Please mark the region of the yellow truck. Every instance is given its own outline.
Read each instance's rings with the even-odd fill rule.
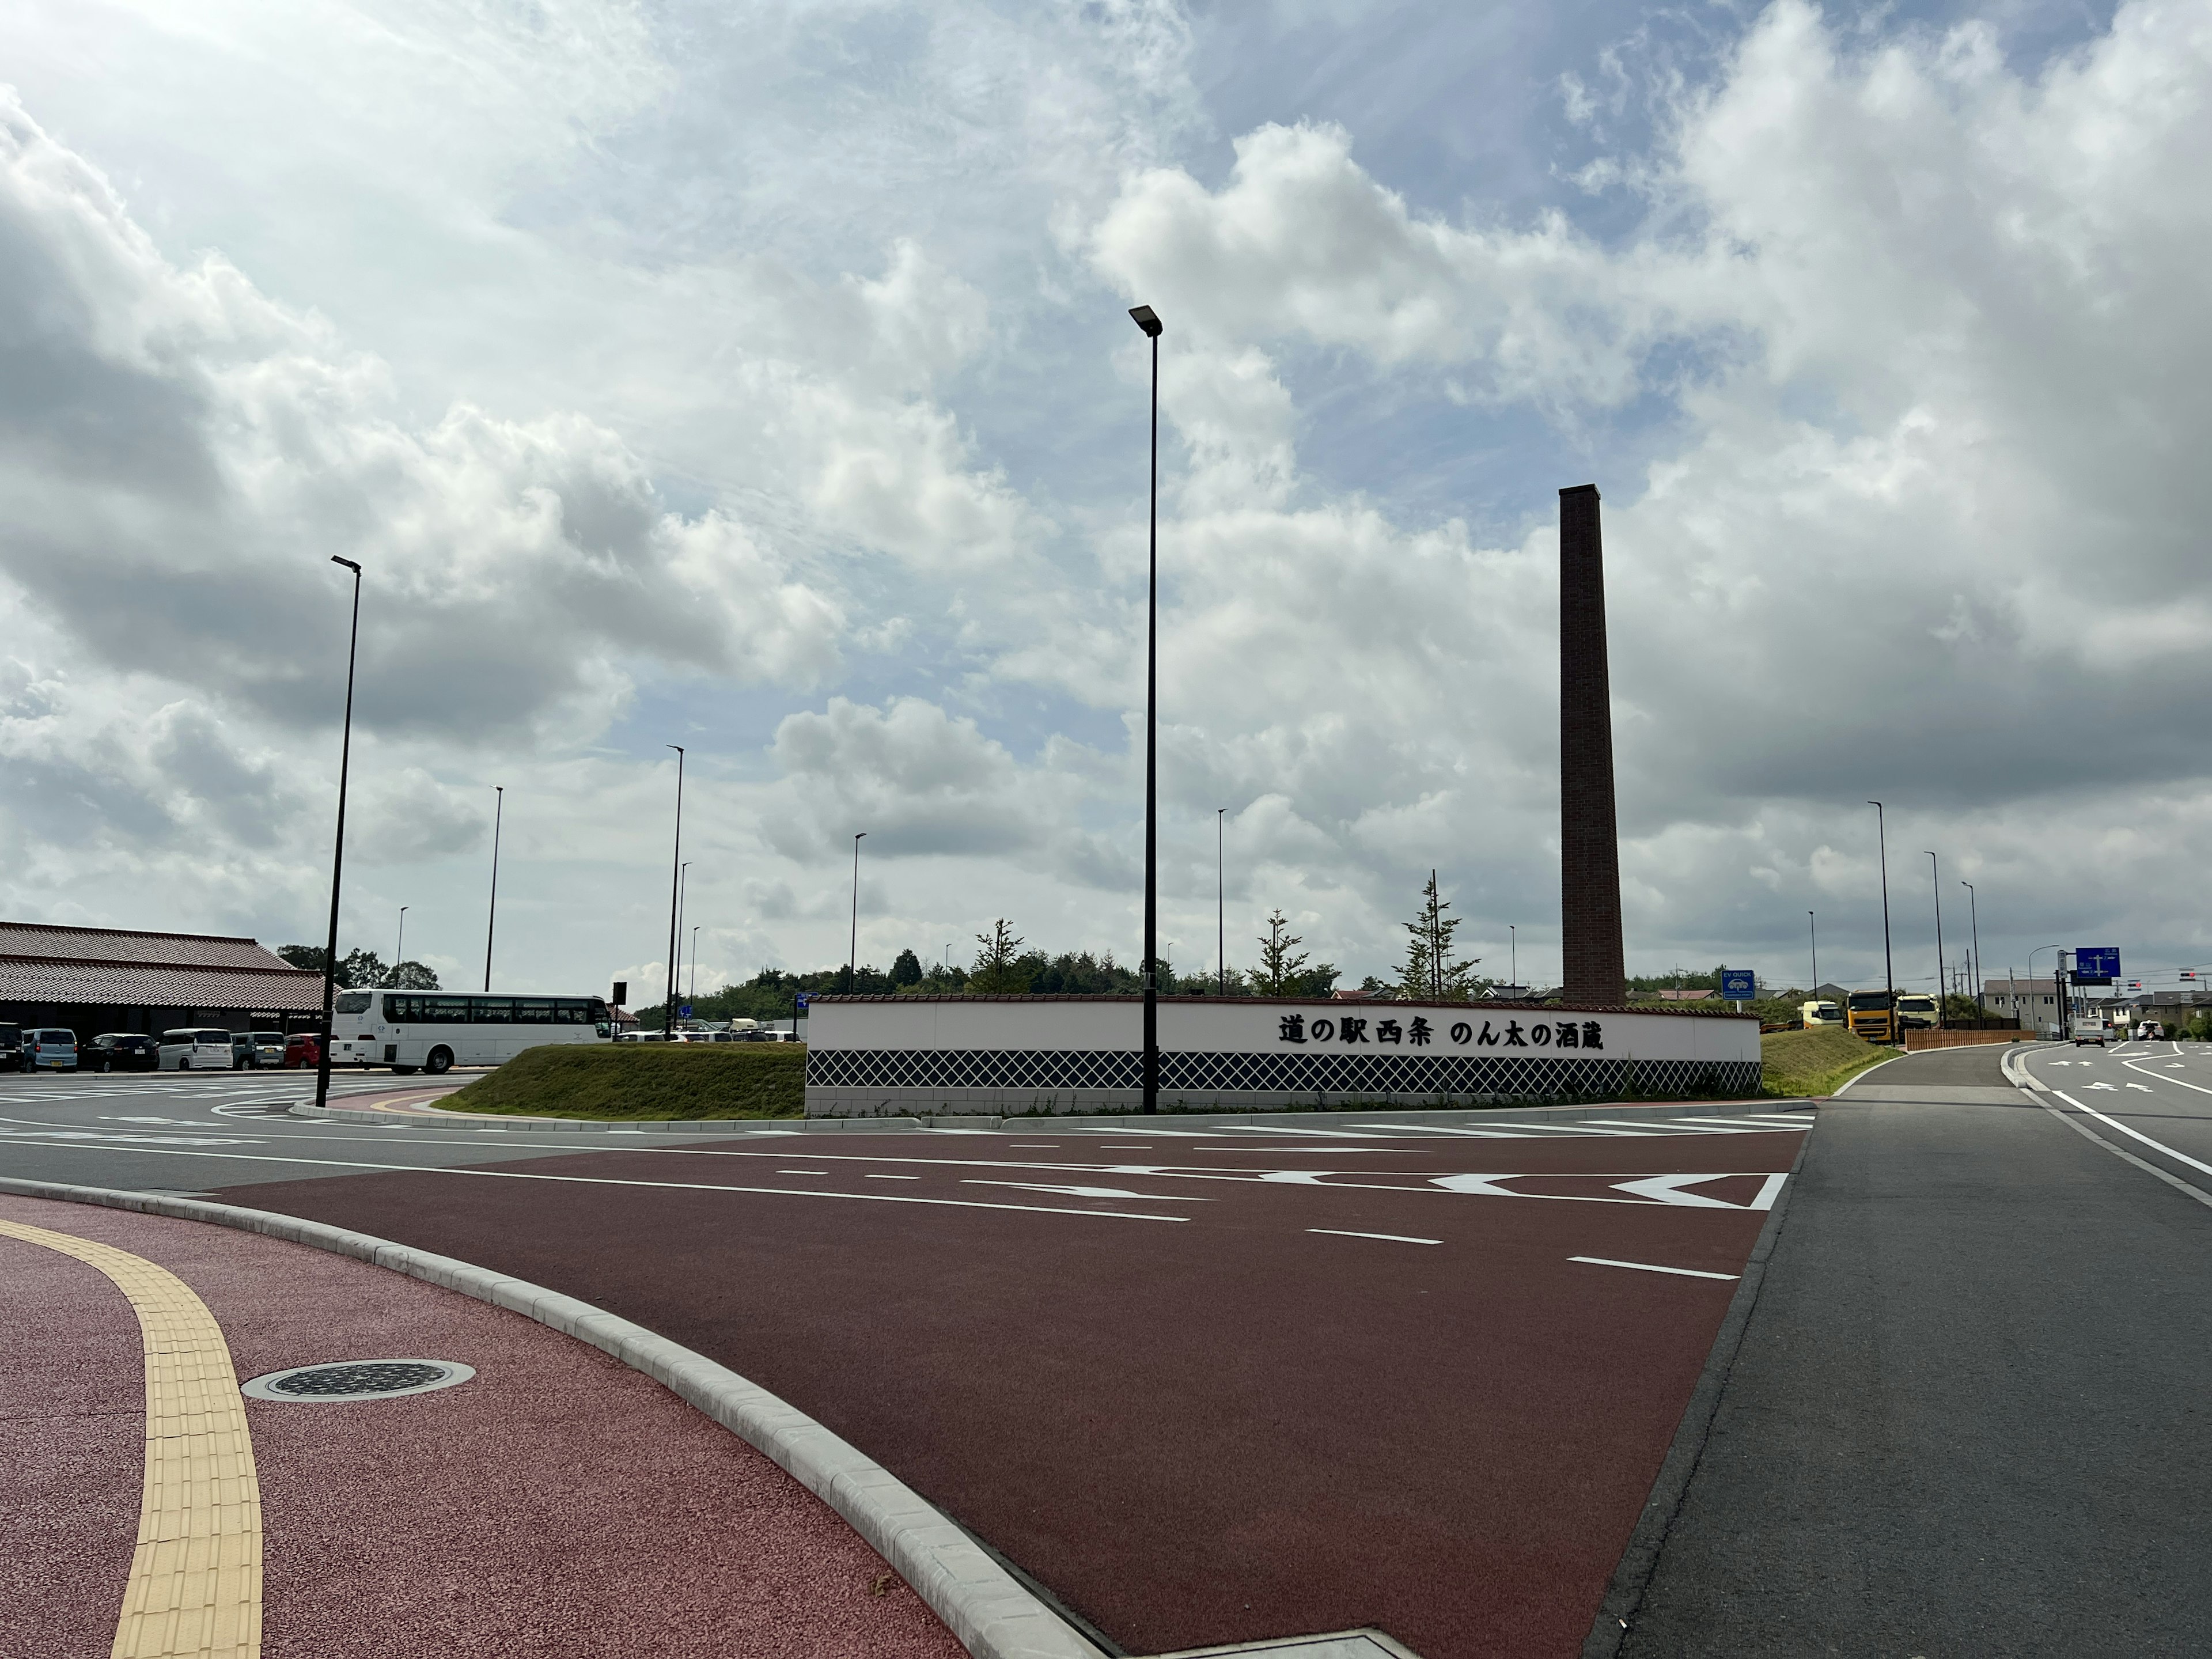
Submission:
[[[1870,1042],[1893,1044],[1896,1037],[1895,1018],[1888,991],[1863,991],[1848,993],[1845,1016],[1851,1033]]]

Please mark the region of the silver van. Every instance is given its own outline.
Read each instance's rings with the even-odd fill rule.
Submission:
[[[230,1071],[234,1066],[233,1033],[227,1029],[198,1028],[170,1030],[161,1033],[159,1069]]]

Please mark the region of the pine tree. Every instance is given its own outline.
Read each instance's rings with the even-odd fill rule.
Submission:
[[[1012,934],[1010,924],[1004,919],[998,919],[989,934],[977,934],[979,951],[966,988],[969,991],[986,994],[1001,994],[1027,992],[1030,987],[1030,975],[1018,965],[1023,939]]]
[[[893,986],[902,988],[920,984],[924,975],[917,954],[911,948],[902,950],[895,959],[888,975]]]
[[[1409,936],[1407,957],[1396,989],[1398,996],[1414,1000],[1462,1001],[1471,1000],[1475,991],[1474,971],[1480,958],[1455,961],[1453,937],[1462,919],[1446,915],[1451,906],[1440,899],[1437,875],[1434,870],[1424,890],[1422,908],[1414,920],[1404,924]]]
[[[1261,964],[1254,975],[1254,983],[1269,995],[1293,994],[1297,979],[1305,969],[1310,957],[1306,953],[1293,953],[1293,948],[1302,942],[1302,937],[1287,933],[1287,921],[1278,908],[1268,919],[1269,934],[1256,940],[1261,948]]]

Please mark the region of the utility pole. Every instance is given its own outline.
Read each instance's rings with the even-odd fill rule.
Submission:
[[[1974,989],[1973,994],[1978,1011],[1978,1018],[1986,1018],[1982,966],[1979,957],[1977,895],[1973,884],[1961,880],[1961,884],[1967,889],[1970,897],[1970,916],[1972,930],[1972,963]]]
[[[483,990],[488,994],[491,988],[494,932],[495,926],[496,884],[501,829],[503,823],[503,787],[495,786],[495,817],[494,854],[492,861],[488,913],[486,962]]]
[[[1811,945],[1812,979],[1809,994],[1817,1000],[1820,982],[1817,969],[1817,932],[1815,913],[1808,908],[1808,931]]]

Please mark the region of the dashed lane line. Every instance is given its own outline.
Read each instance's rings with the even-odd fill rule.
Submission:
[[[1307,1232],[1315,1234],[1425,1245],[1439,1245],[1443,1242],[1438,1239],[1323,1228],[1308,1228]]]
[[[127,1297],[141,1327],[145,1371],[145,1455],[140,1521],[112,1652],[115,1659],[256,1659],[262,1648],[262,1515],[251,1437],[234,1364],[220,1326],[204,1304],[181,1279],[153,1262],[106,1244],[0,1218],[0,1234],[72,1257],[101,1273]]]

